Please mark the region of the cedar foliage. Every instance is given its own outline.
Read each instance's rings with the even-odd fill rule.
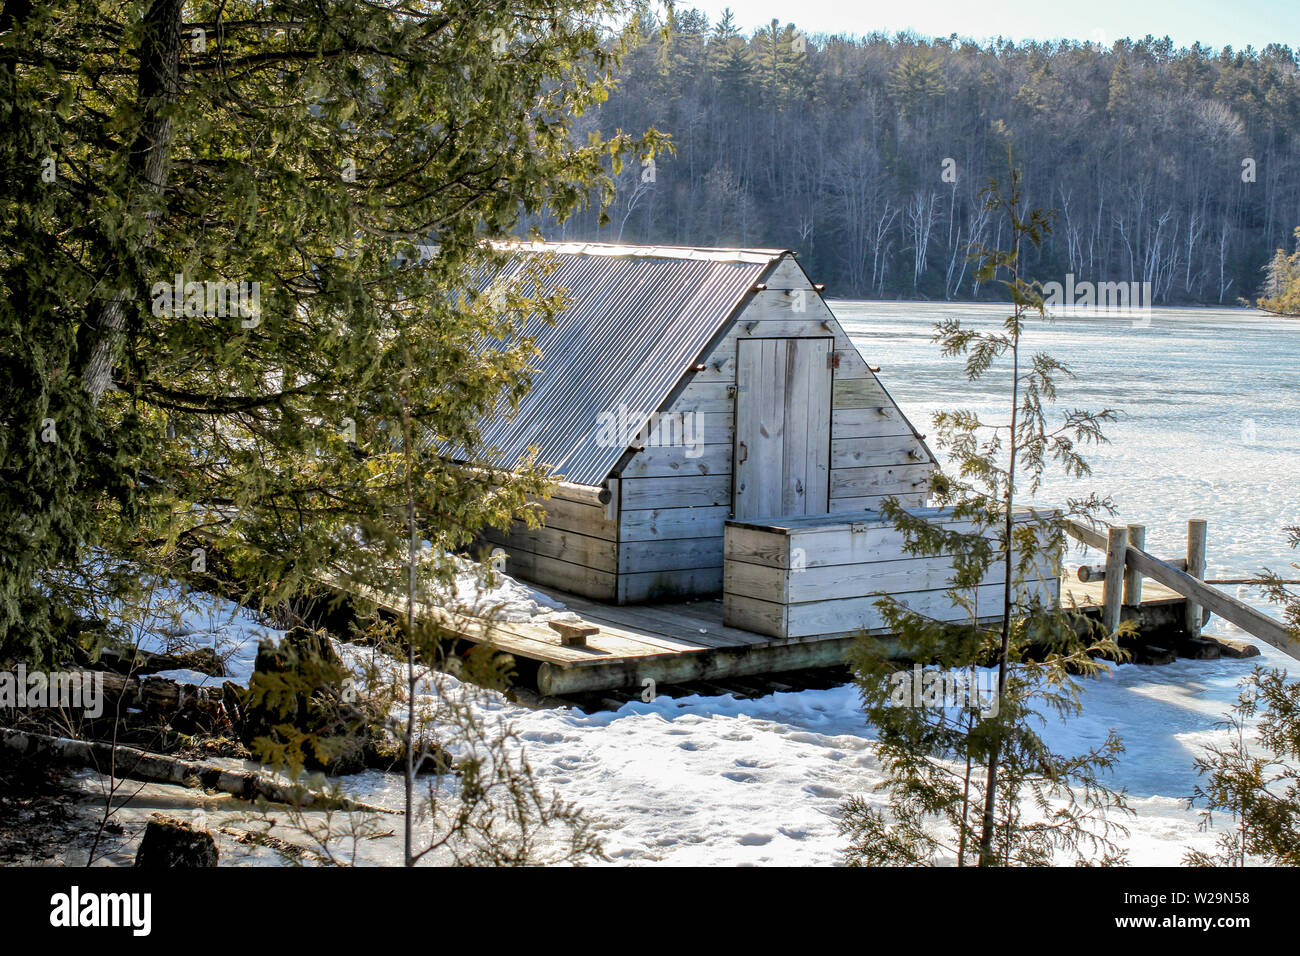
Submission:
[[[1196,761],[1197,772],[1205,778],[1196,788],[1190,806],[1202,805],[1202,830],[1212,829],[1216,813],[1228,815],[1233,825],[1219,834],[1214,851],[1190,850],[1183,859],[1190,866],[1244,866],[1248,863],[1279,866],[1300,866],[1300,682],[1288,681],[1286,671],[1257,667],[1243,683],[1239,699],[1222,725],[1231,732],[1227,745],[1210,745]],[[1247,725],[1259,718],[1253,730]]]
[[[1184,859],[1191,866],[1241,866],[1251,864],[1300,866],[1300,685],[1283,670],[1258,667],[1242,683],[1239,698],[1222,725],[1230,732],[1228,744],[1209,746],[1196,761],[1197,771],[1205,780],[1196,787],[1190,806],[1202,805],[1202,830],[1212,829],[1216,813],[1228,816],[1233,824],[1219,835],[1214,852],[1190,850]],[[1279,573],[1264,571],[1265,592],[1270,601],[1280,606],[1291,633],[1300,640],[1300,596]],[[1290,546],[1300,548],[1300,526],[1286,528]],[[1300,571],[1300,563],[1292,563],[1291,568]]]
[[[287,0],[184,3],[180,0],[3,0],[0,28],[0,659],[52,660],[73,652],[64,637],[74,616],[108,609],[110,630],[125,630],[147,601],[143,581],[213,575],[240,582],[243,603],[262,609],[293,607],[323,579],[353,593],[400,593],[414,606],[457,571],[447,556],[484,527],[537,516],[527,497],[546,491],[549,476],[530,461],[504,461],[481,441],[478,423],[509,412],[529,389],[535,349],[518,331],[525,316],[553,317],[565,304],[544,257],[530,257],[514,283],[497,278],[512,251],[492,242],[517,234],[526,215],[561,222],[583,207],[602,219],[625,158],[650,159],[667,145],[659,134],[601,136],[581,127],[583,116],[606,97],[621,44],[604,26],[628,14],[624,0],[450,0],[434,3]],[[408,661],[365,708],[353,708],[344,665],[313,654],[253,683],[245,701],[267,707],[269,730],[258,737],[260,757],[297,775],[311,766],[334,766],[362,733],[387,732],[407,765],[406,862],[438,848],[460,863],[516,863],[591,857],[600,848],[578,811],[539,789],[513,735],[467,698],[435,690],[424,713],[414,710],[415,689],[443,659],[440,641],[412,620],[383,647]],[[439,757],[419,807],[415,776],[443,746],[458,746],[455,772]],[[567,835],[555,852],[536,843],[551,824]],[[377,835],[373,822],[348,822],[353,842]],[[502,663],[489,655],[481,679],[502,682]],[[406,701],[407,721],[387,720],[387,708]],[[395,662],[379,654],[374,665],[392,678]],[[415,828],[428,824],[423,849],[414,843]]]
[[[1067,721],[1081,710],[1079,678],[1105,673],[1105,660],[1123,659],[1118,641],[1131,626],[1114,635],[1060,602],[1044,603],[1029,582],[1058,577],[1065,549],[1062,512],[1043,510],[1016,517],[1019,502],[1034,495],[1051,463],[1077,479],[1090,473],[1082,450],[1105,441],[1102,428],[1117,412],[1068,409],[1057,426],[1048,426],[1048,408],[1057,398],[1057,380],[1070,377],[1070,368],[1043,352],[1027,355],[1023,340],[1030,318],[1048,319],[1041,285],[1022,277],[1021,247],[1040,243],[1051,227],[1051,213],[1027,209],[1019,171],[1012,167],[1006,192],[994,179],[985,190],[987,203],[1012,223],[1007,249],[976,247],[972,252],[984,281],[1003,286],[1013,309],[1000,328],[982,329],[945,319],[933,335],[946,356],[963,358],[968,379],[976,382],[1003,363],[1009,364],[1008,420],[989,420],[969,409],[936,413],[938,444],[950,453],[948,473],[935,479],[932,501],[952,510],[942,523],[930,522],[889,500],[882,509],[903,533],[905,551],[918,556],[951,555],[954,568],[947,593],[962,615],[957,623],[930,619],[887,596],[878,601],[895,646],[864,634],[851,651],[851,663],[868,719],[878,732],[877,753],[886,777],[876,788],[888,796],[887,812],[862,795],[846,802],[841,831],[850,837],[845,859],[852,865],[1050,865],[1060,854],[1082,863],[1117,863],[1125,859],[1114,838],[1127,832],[1107,815],[1127,813],[1125,796],[1106,787],[1104,779],[1124,749],[1113,729],[1102,742],[1075,755],[1054,752],[1041,732],[1048,719]],[[955,701],[912,687],[911,662],[926,666],[926,683],[956,676],[966,690]],[[1067,502],[1066,514],[1089,518],[1109,505],[1091,496]],[[1007,581],[996,607],[981,602],[981,584]],[[991,693],[974,693],[981,667],[993,667]]]
[[[267,608],[294,597],[319,576],[386,587],[406,553],[403,482],[413,475],[424,536],[445,549],[463,545],[477,528],[508,521],[546,481],[528,462],[501,462],[478,441],[477,421],[509,410],[529,387],[532,347],[515,332],[524,314],[555,315],[563,295],[542,285],[545,262],[512,288],[486,284],[506,255],[484,241],[509,236],[525,214],[563,219],[590,203],[600,215],[625,155],[650,156],[663,138],[589,135],[576,124],[607,95],[617,46],[600,26],[626,10],[621,0],[452,0],[437,4],[300,0],[183,3],[179,0],[4,0],[0,17],[0,659],[67,656],[64,635],[108,570],[87,563],[107,558],[123,598],[150,572],[172,577],[204,572],[209,559],[247,584],[246,602]],[[244,283],[260,291],[254,316],[190,293],[173,303],[165,290],[179,274],[183,282]],[[404,408],[419,435],[409,470],[400,455]],[[471,471],[437,454],[445,446],[460,446]],[[396,379],[412,361],[420,371],[397,391]]]

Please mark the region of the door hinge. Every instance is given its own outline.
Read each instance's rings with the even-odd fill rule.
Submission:
[[[727,398],[735,398],[738,393],[748,391],[748,387],[740,385],[727,385]]]
[[[836,352],[830,352],[827,356],[827,367],[833,369],[838,369],[840,365],[840,353]]]

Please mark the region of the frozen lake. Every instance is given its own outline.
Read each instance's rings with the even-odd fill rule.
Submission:
[[[1089,482],[1063,481],[1050,473],[1040,499],[1052,503],[1093,490],[1111,495],[1118,510],[1114,521],[1146,524],[1148,549],[1160,556],[1184,555],[1187,518],[1200,517],[1209,520],[1208,577],[1247,577],[1266,565],[1277,568],[1296,558],[1286,544],[1283,527],[1300,523],[1300,323],[1242,309],[1155,309],[1148,327],[1135,328],[1131,319],[1063,318],[1049,324],[1032,319],[1028,346],[1070,364],[1077,378],[1060,382],[1060,408],[1117,409],[1125,414],[1106,430],[1111,443],[1089,456],[1095,470]],[[966,380],[959,360],[943,358],[929,338],[937,321],[952,316],[983,326],[997,324],[1007,312],[1003,306],[832,301],[831,306],[869,362],[882,367],[881,379],[921,433],[932,432],[931,414],[938,409],[970,408],[1003,422],[1005,375],[974,386]]]

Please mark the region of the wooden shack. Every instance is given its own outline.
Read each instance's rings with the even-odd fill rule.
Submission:
[[[488,542],[505,550],[507,574],[613,605],[719,594],[723,591],[725,528],[729,519],[752,521],[772,516],[825,515],[873,509],[889,495],[907,505],[924,506],[935,457],[846,334],[793,253],[787,250],[650,247],[588,243],[519,244],[520,255],[547,254],[557,265],[548,279],[570,302],[553,326],[537,320],[524,328],[541,352],[533,387],[515,415],[487,424],[483,438],[508,457],[533,450],[562,480],[541,528],[485,532]]]
[[[431,604],[420,609],[457,638],[513,656],[517,679],[547,696],[603,694],[617,702],[656,693],[655,687],[841,666],[851,645],[865,635],[888,644],[897,638],[878,604],[884,594],[933,620],[1000,620],[1007,585],[996,563],[968,605],[951,600],[952,556],[913,554],[879,508],[890,497],[929,523],[952,528],[962,525],[951,512],[926,507],[935,457],[849,338],[793,254],[787,250],[648,247],[587,243],[512,243],[512,264],[491,281],[539,281],[528,257],[548,256],[544,294],[562,289],[567,304],[553,324],[530,316],[520,330],[540,351],[532,386],[515,413],[480,423],[483,442],[508,464],[535,454],[560,480],[541,527],[483,531],[485,542],[505,553],[505,570],[565,606],[566,616],[513,621]],[[1107,551],[1106,586],[1076,585],[1063,595],[1060,569],[1047,558],[1012,582],[1014,603],[1084,606],[1112,632],[1122,619],[1134,620],[1145,637],[1197,637],[1203,603],[1290,648],[1281,626],[1126,542],[1124,529],[1110,529],[1109,538],[1077,528],[1072,533]],[[1189,533],[1189,570],[1203,571],[1203,534],[1198,552]],[[394,595],[370,595],[389,611],[405,613],[404,601]],[[1143,573],[1172,589],[1141,595]],[[1039,512],[1023,511],[1017,519],[1039,523]]]

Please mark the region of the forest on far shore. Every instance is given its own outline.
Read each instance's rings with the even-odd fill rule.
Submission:
[[[999,245],[1009,224],[986,210],[980,194],[990,176],[1006,176],[1008,147],[1022,171],[1028,205],[1058,210],[1055,231],[1026,264],[1040,281],[1148,282],[1155,304],[1234,304],[1265,292],[1265,268],[1279,247],[1291,251],[1300,217],[1300,80],[1295,52],[1280,44],[1258,50],[1175,48],[1169,39],[1118,40],[1108,49],[1082,42],[978,44],[954,38],[807,36],[790,22],[743,35],[729,16],[714,24],[696,10],[680,10],[664,19],[641,18],[638,42],[622,62],[618,86],[599,110],[581,117],[574,132],[657,129],[670,134],[677,153],[624,167],[610,223],[600,227],[593,212],[560,225],[532,219],[549,238],[696,245],[790,247],[833,296],[970,300],[998,293],[977,283],[967,256],[973,241]]]

